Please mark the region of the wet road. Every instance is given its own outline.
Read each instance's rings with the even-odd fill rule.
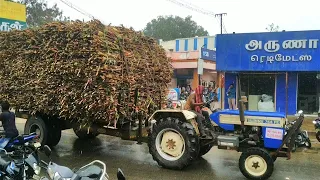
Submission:
[[[53,150],[53,158],[56,163],[67,166],[71,168],[78,168],[85,164],[97,159],[104,161],[107,165],[107,169],[110,179],[116,179],[116,174],[117,168],[121,168],[129,180],[206,180],[240,180],[245,179],[239,170],[238,165],[238,160],[241,154],[235,151],[219,150],[214,148],[201,159],[183,171],[177,171],[169,170],[159,167],[148,152],[147,144],[139,145],[134,142],[121,140],[118,138],[102,135],[95,139],[90,141],[82,141],[78,139],[71,130],[63,132],[62,138],[60,142]],[[275,171],[270,179],[279,180],[311,180],[320,179],[320,153],[319,149],[293,153],[291,161],[284,158],[279,158],[275,163]],[[18,125],[19,130],[23,130],[23,124]]]

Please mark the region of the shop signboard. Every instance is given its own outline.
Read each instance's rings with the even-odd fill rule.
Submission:
[[[201,48],[201,59],[206,60],[216,61],[216,51],[204,48]]]
[[[217,58],[216,65],[218,71],[319,71],[320,67],[320,30],[315,30],[313,31],[301,31],[279,32],[254,33],[232,34],[227,34],[217,35]]]
[[[26,6],[22,4],[13,2],[6,1],[4,0],[0,0],[0,31],[10,31],[14,29],[21,30],[27,28],[26,19]]]

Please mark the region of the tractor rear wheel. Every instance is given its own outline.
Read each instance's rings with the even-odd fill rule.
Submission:
[[[190,165],[192,161],[196,159],[199,153],[199,139],[193,127],[190,123],[184,122],[176,118],[159,119],[158,122],[154,124],[152,129],[149,133],[149,140],[148,144],[150,153],[155,161],[161,166],[165,168],[172,169],[182,169],[187,166]]]
[[[239,168],[243,175],[249,179],[259,180],[263,179],[267,179],[272,175],[274,167],[274,161],[271,155],[266,150],[261,148],[253,147],[242,153],[239,160]]]
[[[213,146],[212,144],[206,144],[208,145],[201,146],[200,149],[198,157],[200,157],[206,154],[210,151]]]

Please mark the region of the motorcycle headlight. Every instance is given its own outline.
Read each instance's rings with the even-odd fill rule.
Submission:
[[[317,122],[315,121],[313,121],[313,124],[317,124]]]
[[[37,165],[39,164],[33,163],[33,168],[36,175],[39,175],[41,170],[41,167],[39,166]]]

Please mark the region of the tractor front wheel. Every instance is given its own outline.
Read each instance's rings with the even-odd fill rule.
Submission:
[[[182,169],[190,164],[194,160],[197,158],[199,151],[199,139],[193,127],[190,123],[184,122],[176,118],[168,118],[159,120],[153,127],[149,134],[149,140],[148,144],[150,153],[155,161],[161,166],[165,168],[172,169]]]
[[[259,148],[253,147],[255,148],[250,148],[246,151],[241,154],[239,161],[239,168],[243,175],[249,179],[259,180],[263,179],[267,179],[272,175],[274,167],[274,161],[270,154],[265,149]]]

